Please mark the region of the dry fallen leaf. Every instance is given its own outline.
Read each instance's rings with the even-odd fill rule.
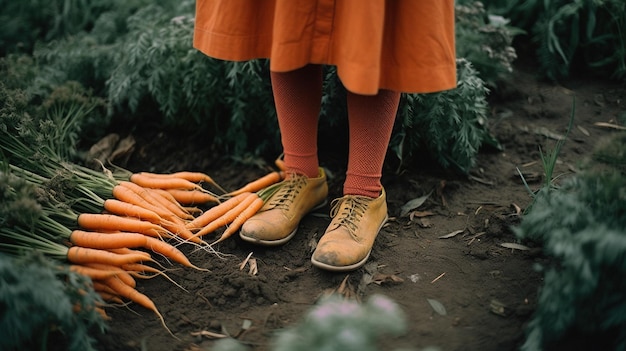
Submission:
[[[116,147],[107,159],[108,162],[113,163],[126,163],[134,150],[136,142],[132,135],[128,135],[127,137],[123,139],[118,142]]]
[[[95,168],[102,164],[106,163],[118,142],[120,138],[119,134],[114,133],[110,133],[91,146],[86,156],[86,161],[91,167]]]
[[[428,299],[427,297],[427,301],[430,305],[433,310],[440,315],[444,316],[447,315],[447,312],[444,306],[438,301],[434,299]]]
[[[500,246],[507,248],[521,250],[525,251],[530,250],[530,248],[524,245],[513,243],[501,243]]]
[[[411,211],[416,209],[420,207],[430,196],[432,193],[432,189],[428,194],[417,198],[415,198],[405,203],[401,208],[400,217],[406,217]]]
[[[462,230],[457,230],[445,235],[438,237],[441,239],[445,239],[454,237],[458,235],[459,234],[463,233],[466,230],[464,229],[460,229]]]
[[[227,336],[228,335],[213,332],[205,330],[200,330],[202,331],[194,332],[189,333],[193,336],[203,336],[211,339],[215,339],[226,338]]]

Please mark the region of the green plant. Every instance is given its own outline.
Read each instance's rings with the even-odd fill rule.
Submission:
[[[64,349],[75,351],[96,350],[95,341],[90,335],[94,328],[104,332],[106,325],[101,315],[95,311],[96,304],[103,302],[94,291],[88,278],[79,275],[37,254],[30,254],[15,259],[0,252],[0,312],[0,348],[4,350],[25,349],[47,350],[53,339],[57,345],[64,345]]]
[[[521,28],[530,33],[535,44],[536,53],[543,72],[549,78],[555,80],[569,76],[573,67],[581,67],[598,75],[622,81],[626,79],[626,3],[621,0],[516,0],[512,1],[494,0],[483,1],[490,10],[511,19],[513,25]]]
[[[487,89],[470,62],[464,59],[457,59],[458,85],[456,89],[430,94],[408,94],[404,96],[399,108],[400,128],[394,135],[390,146],[400,161],[405,162],[425,150],[437,160],[444,167],[452,166],[459,171],[467,172],[474,166],[475,158],[481,145],[486,142],[493,142],[494,147],[499,145],[489,135],[487,123],[487,108],[488,104],[486,100]]]
[[[517,59],[516,49],[512,45],[514,38],[518,35],[525,33],[523,30],[510,26],[510,20],[500,16],[488,13],[482,2],[466,0],[468,1],[458,1],[455,7],[457,55],[470,61],[482,80],[489,86],[496,86],[499,82],[507,79],[513,71],[512,63]]]
[[[538,305],[534,315],[528,326],[527,337],[522,350],[588,349],[621,350],[626,347],[626,281],[622,278],[626,273],[626,180],[623,171],[623,156],[616,155],[612,160],[622,160],[619,167],[599,167],[593,162],[586,166],[586,171],[567,179],[557,190],[538,193],[531,211],[524,216],[520,225],[513,230],[520,239],[541,244],[549,262],[539,267],[544,274],[544,283],[540,290]],[[615,139],[618,144],[622,139],[620,151],[625,145],[621,136]]]
[[[574,124],[575,114],[575,100],[573,97],[572,104],[572,111],[570,117],[568,126],[565,135],[561,138],[557,140],[553,148],[545,152],[539,146],[539,152],[541,159],[541,163],[544,174],[543,176],[544,182],[538,190],[534,191],[529,186],[518,167],[517,171],[520,176],[522,181],[533,200],[530,205],[528,205],[524,212],[527,213],[531,210],[537,196],[537,193],[548,192],[557,189],[556,178],[554,175],[554,171],[562,148]]]
[[[272,351],[294,350],[361,351],[373,351],[379,349],[377,345],[383,336],[399,336],[406,332],[406,319],[398,305],[383,295],[373,295],[363,304],[353,300],[349,300],[333,295],[321,299],[317,305],[313,306],[299,322],[290,327],[277,331],[272,339],[270,347]],[[216,343],[214,350],[219,351],[237,351],[247,349],[232,339],[225,339]]]

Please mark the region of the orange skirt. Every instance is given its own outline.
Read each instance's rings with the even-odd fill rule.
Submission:
[[[454,0],[197,0],[194,36],[194,47],[210,57],[233,61],[243,61],[262,58],[270,60],[270,70],[280,72],[291,71],[311,63],[337,66],[338,75],[346,89],[359,94],[372,95],[383,89],[413,93],[427,93],[456,88],[455,38],[454,27]]]

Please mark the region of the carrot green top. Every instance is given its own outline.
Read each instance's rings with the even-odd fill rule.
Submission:
[[[456,87],[455,39],[454,34],[454,0],[198,0],[196,6],[196,18],[194,36],[194,47],[209,56],[223,60],[242,61],[259,58],[270,58],[270,70],[282,72],[297,69],[309,63],[334,65],[343,84],[350,91],[361,94],[376,94],[379,89],[388,89],[402,92],[419,93],[436,92]]]

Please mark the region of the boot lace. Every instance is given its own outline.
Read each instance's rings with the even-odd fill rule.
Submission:
[[[283,182],[280,187],[268,202],[267,210],[272,209],[279,208],[277,209],[287,210],[291,205],[294,201],[295,198],[304,187],[306,186],[308,178],[306,176],[293,174],[290,178],[284,181]]]
[[[361,241],[357,234],[358,224],[366,211],[371,200],[370,198],[362,196],[347,195],[343,197],[333,200],[331,204],[331,210],[330,214],[334,221],[337,227],[342,226],[346,228],[354,240]]]

